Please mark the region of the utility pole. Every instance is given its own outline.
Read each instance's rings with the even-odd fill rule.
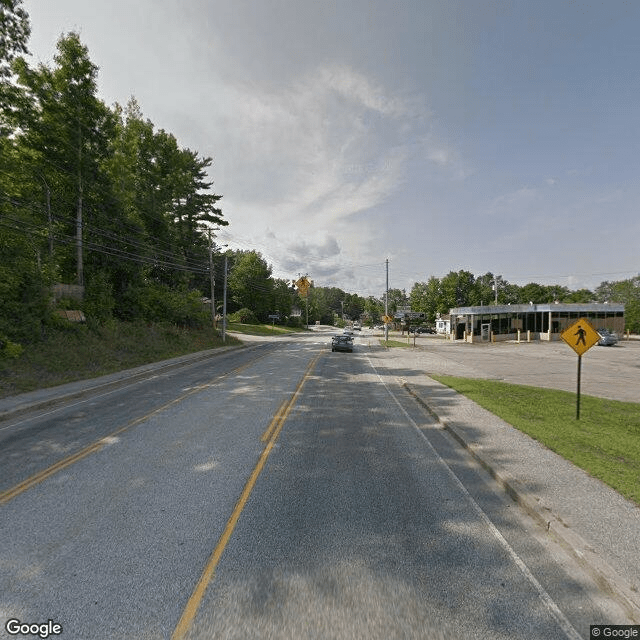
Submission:
[[[388,342],[388,323],[386,319],[388,318],[388,300],[389,278],[389,261],[387,257],[386,262],[386,277],[385,300],[385,343]]]
[[[226,337],[226,310],[227,290],[228,258],[225,254],[224,271],[224,278],[223,301],[223,307],[222,330],[222,340],[224,344]]]
[[[83,252],[82,221],[83,190],[82,177],[82,138],[81,123],[78,122],[79,141],[78,152],[78,200],[77,209],[76,232],[77,256],[77,285],[84,286],[83,267]]]
[[[209,264],[211,297],[211,315],[212,325],[214,329],[216,328],[215,309],[215,300],[214,293],[215,279],[213,263],[213,244],[211,234],[211,230],[209,227],[208,231],[209,247]]]
[[[46,190],[46,206],[47,210],[48,230],[49,259],[53,259],[53,240],[52,217],[51,210],[50,189],[48,184],[42,174],[38,173],[39,176],[45,186]]]

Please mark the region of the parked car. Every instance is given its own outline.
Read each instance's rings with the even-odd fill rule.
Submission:
[[[339,351],[353,352],[353,341],[352,337],[345,335],[339,335],[332,338],[332,352]]]
[[[607,329],[599,329],[598,332],[600,336],[600,339],[597,344],[603,346],[612,346],[616,344],[618,340],[617,335]]]
[[[422,326],[423,327],[418,327],[417,331],[418,333],[435,334],[436,332],[435,328],[430,327],[426,327]]]
[[[409,332],[412,333],[420,334],[427,333],[435,333],[435,331],[427,327],[423,326],[412,326],[409,328]]]

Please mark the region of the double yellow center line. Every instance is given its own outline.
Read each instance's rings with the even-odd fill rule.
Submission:
[[[260,474],[290,413],[296,402],[306,381],[311,374],[321,354],[320,352],[310,363],[291,397],[281,405],[262,436],[261,441],[267,443],[249,478],[246,483],[220,538],[208,561],[175,629],[171,640],[182,640],[190,629],[207,588],[214,576],[215,570]]]

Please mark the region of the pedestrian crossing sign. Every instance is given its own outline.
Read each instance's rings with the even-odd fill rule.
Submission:
[[[597,343],[600,339],[600,335],[586,318],[581,318],[561,333],[561,338],[580,356]]]

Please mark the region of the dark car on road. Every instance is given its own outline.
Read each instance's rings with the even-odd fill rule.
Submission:
[[[346,335],[341,335],[332,337],[332,352],[336,351],[340,351],[353,352],[353,337]]]
[[[611,346],[615,345],[618,341],[617,335],[615,333],[611,332],[607,329],[599,329],[598,332],[600,336],[600,339],[597,344],[603,346]]]
[[[436,333],[434,329],[428,327],[422,326],[412,326],[408,329],[410,333],[422,334],[426,333],[427,334]]]

